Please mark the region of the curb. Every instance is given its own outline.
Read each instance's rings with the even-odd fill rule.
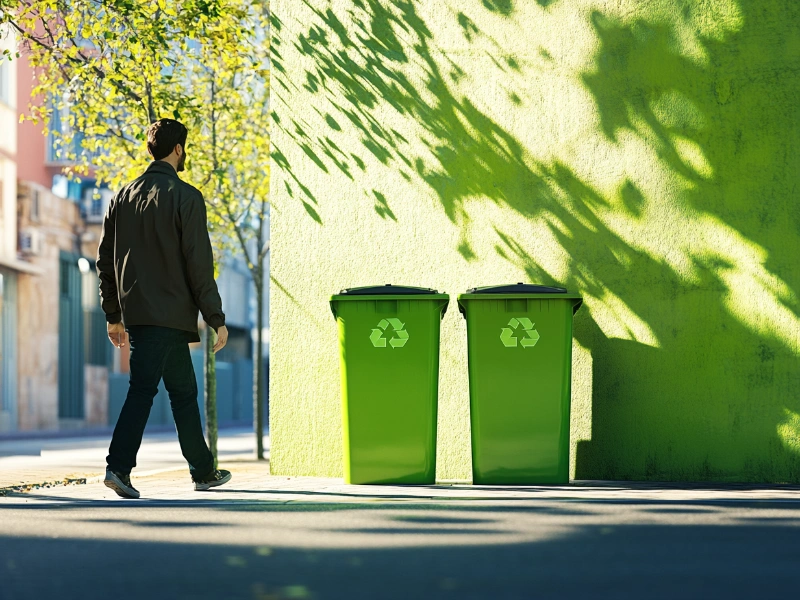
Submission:
[[[22,483],[0,488],[0,498],[12,493],[26,493],[37,489],[48,488],[72,485],[82,485],[103,483],[105,477],[105,473],[101,474],[81,477],[67,477],[60,479],[30,483]],[[131,479],[141,479],[165,473],[182,471],[187,470],[187,465],[183,464],[168,467],[133,473],[131,475]],[[226,457],[226,462],[236,462],[249,455],[235,456]],[[267,449],[265,452],[265,460],[269,462],[270,453]]]
[[[83,485],[95,479],[103,480],[101,476],[86,478],[87,477],[70,478],[65,478],[61,480],[48,481],[33,483],[27,483],[0,488],[0,498],[12,493],[26,493],[38,489],[72,485]]]
[[[31,483],[24,483],[0,488],[0,498],[13,493],[25,493],[39,489],[73,485],[82,485],[102,483],[105,478],[105,474],[82,477],[78,477]],[[183,470],[187,467],[185,465],[177,466],[151,470],[130,475],[132,479],[140,479],[164,473]]]

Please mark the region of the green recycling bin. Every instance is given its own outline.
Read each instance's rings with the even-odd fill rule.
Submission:
[[[352,288],[331,297],[330,304],[339,328],[342,401],[345,482],[356,484],[434,484],[435,475],[440,325],[450,297],[431,289],[390,285]]]
[[[458,297],[459,308],[467,323],[473,474],[473,484],[567,484],[569,476],[569,453],[572,328],[573,315],[582,304],[582,297],[561,288],[521,284],[474,288]]]

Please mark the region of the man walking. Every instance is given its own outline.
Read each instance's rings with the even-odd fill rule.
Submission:
[[[197,387],[188,343],[201,341],[197,330],[198,309],[207,324],[219,334],[214,353],[224,347],[228,336],[221,300],[214,277],[213,255],[208,232],[205,202],[200,191],[180,179],[178,173],[185,169],[187,128],[175,119],[161,119],[150,126],[147,132],[147,147],[153,161],[142,175],[122,188],[111,200],[105,218],[96,261],[102,307],[106,315],[109,340],[118,348],[130,340],[130,380],[128,394],[115,428],[107,458],[106,485],[124,498],[139,498],[140,494],[131,484],[130,477],[157,389],[162,376],[168,394],[182,452],[197,490],[204,490],[229,482],[231,472],[214,469],[214,459],[204,439],[197,400]]]

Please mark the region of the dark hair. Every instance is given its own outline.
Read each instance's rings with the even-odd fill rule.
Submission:
[[[176,145],[180,144],[185,150],[185,147],[188,131],[184,125],[178,121],[173,119],[163,118],[151,124],[147,130],[147,147],[154,160],[160,160],[170,155],[173,151]]]

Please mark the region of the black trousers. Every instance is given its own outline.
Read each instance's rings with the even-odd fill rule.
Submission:
[[[141,444],[143,434],[162,376],[168,393],[182,453],[193,477],[203,477],[213,470],[214,462],[204,438],[197,399],[198,391],[188,344],[188,332],[171,328],[147,325],[136,325],[127,328],[130,346],[130,380],[128,393],[114,431],[107,459],[108,466],[115,471],[127,474],[136,466],[136,457]]]

